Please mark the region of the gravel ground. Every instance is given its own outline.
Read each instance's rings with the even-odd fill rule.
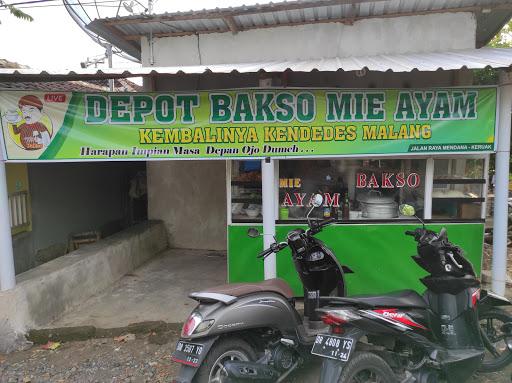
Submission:
[[[493,248],[492,244],[484,243],[483,252],[483,257],[482,268],[486,270],[491,270],[492,260],[492,252]],[[512,277],[512,247],[508,247],[507,252],[508,256],[507,269],[507,274]]]
[[[178,334],[171,333],[162,335],[142,335],[133,340],[125,342],[119,342],[111,338],[63,343],[57,350],[51,351],[44,350],[39,346],[35,346],[28,350],[5,355],[0,354],[0,383],[14,383],[29,382],[33,383],[46,382],[66,383],[71,382],[170,382],[172,377],[177,373],[178,366],[170,360],[170,354],[174,347]],[[165,341],[165,336],[170,336],[168,343],[161,345],[154,343]]]
[[[35,346],[28,350],[5,355],[0,353],[0,383],[64,383],[143,382],[153,382],[158,383],[171,382],[180,367],[171,361],[170,356],[178,336],[177,332],[172,331],[164,334],[154,334],[141,335],[125,342],[120,342],[110,338],[64,343],[57,349],[53,351],[43,350],[41,346]],[[318,381],[318,366],[308,364],[288,379],[288,383],[313,383]],[[512,370],[508,368],[505,372],[477,376],[469,383],[503,383],[511,381]]]

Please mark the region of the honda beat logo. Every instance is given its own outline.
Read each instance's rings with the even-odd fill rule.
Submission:
[[[63,93],[48,93],[44,95],[44,100],[45,102],[58,103],[64,103],[66,100],[66,95]]]
[[[404,325],[418,328],[422,329],[426,329],[425,327],[418,323],[413,320],[410,316],[403,312],[400,312],[396,309],[381,309],[377,310],[373,310],[373,312],[382,316],[382,317],[390,319],[399,322]]]
[[[397,312],[396,309],[391,309],[389,310],[373,310],[377,313],[389,318],[396,319],[398,319],[406,317],[406,314],[401,312]]]

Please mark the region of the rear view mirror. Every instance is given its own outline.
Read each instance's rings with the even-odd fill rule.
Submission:
[[[323,198],[321,194],[315,194],[312,200],[312,203],[314,207],[320,207],[323,203]]]
[[[258,230],[259,229],[253,228],[252,227],[248,229],[247,234],[249,237],[254,238],[261,236]]]
[[[403,204],[399,206],[399,210],[401,215],[410,217],[415,216],[416,212],[415,213],[415,208],[412,206],[407,204]]]

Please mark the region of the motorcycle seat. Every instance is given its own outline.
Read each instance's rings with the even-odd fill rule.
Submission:
[[[404,308],[427,308],[427,303],[415,290],[402,290],[382,295],[366,295],[352,296],[349,298],[369,304],[375,307]]]
[[[237,283],[221,285],[207,289],[203,292],[222,294],[239,297],[258,292],[273,292],[282,295],[288,299],[294,298],[294,293],[288,284],[284,280],[277,278],[255,283]]]

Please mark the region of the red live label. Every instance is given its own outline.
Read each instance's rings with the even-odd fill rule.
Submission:
[[[60,103],[64,103],[66,100],[66,95],[61,93],[48,93],[44,95],[44,98],[45,102],[51,102]]]

